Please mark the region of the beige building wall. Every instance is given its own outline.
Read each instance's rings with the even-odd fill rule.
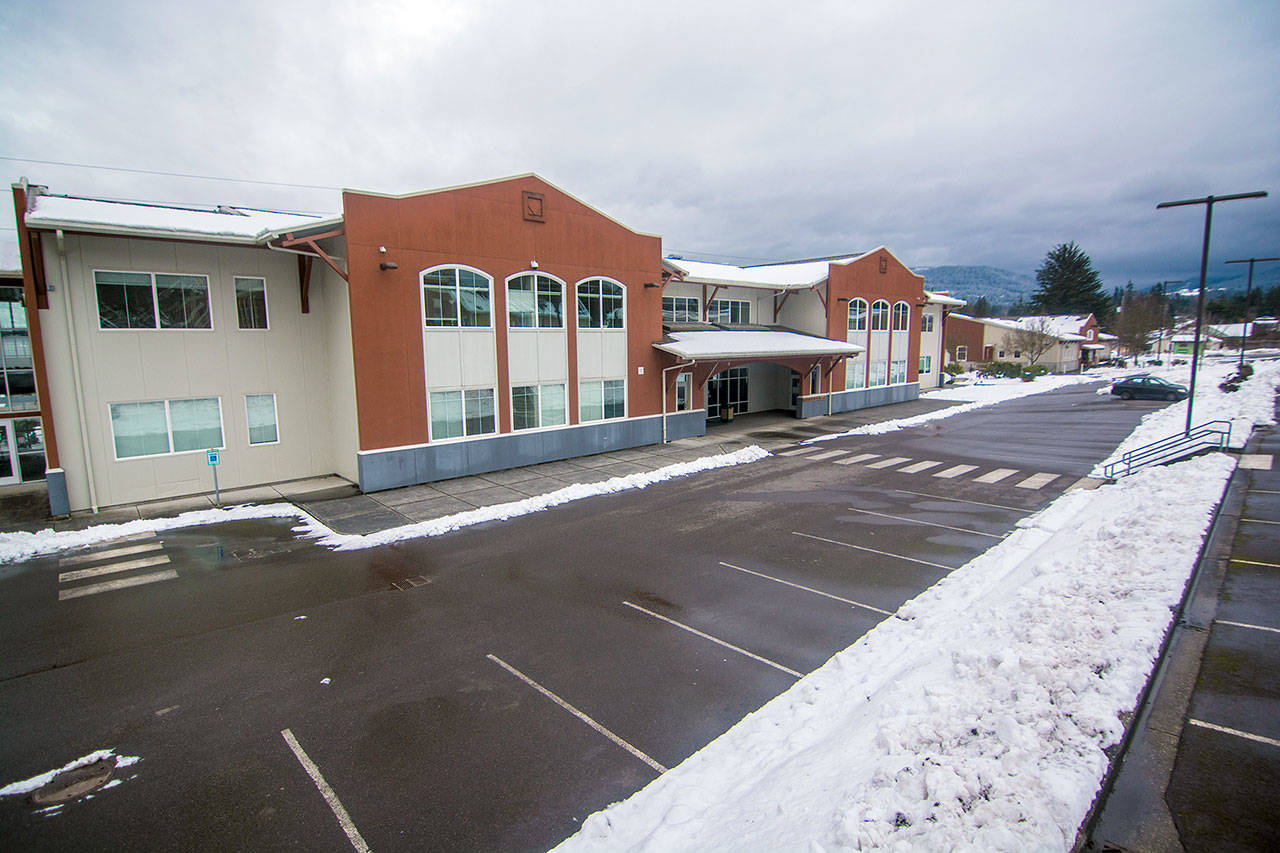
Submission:
[[[355,410],[346,282],[316,263],[310,290],[310,314],[301,313],[296,256],[255,248],[73,234],[65,235],[65,268],[54,238],[44,241],[46,271],[55,291],[42,318],[54,414],[72,510],[90,506],[88,469],[92,470],[99,507],[211,491],[212,473],[203,451],[116,459],[109,406],[118,403],[214,397],[220,400],[224,448],[218,473],[220,488],[227,489],[339,472],[353,478],[355,471]],[[100,329],[94,270],[201,275],[208,276],[212,330]],[[239,330],[233,281],[238,275],[265,278],[269,329]],[[275,393],[279,440],[276,444],[249,445],[245,395]],[[71,355],[70,326],[74,326],[84,410],[76,397]],[[85,443],[79,441],[81,415],[85,425]],[[87,467],[83,448],[86,443],[91,463]]]

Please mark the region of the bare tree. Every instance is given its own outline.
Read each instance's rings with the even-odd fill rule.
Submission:
[[[1019,320],[1019,327],[1006,333],[1003,340],[1005,349],[1019,353],[1027,358],[1032,366],[1057,343],[1057,337],[1051,333],[1048,319],[1042,316]]]
[[[1143,293],[1130,296],[1125,299],[1115,323],[1115,330],[1120,346],[1133,356],[1138,356],[1149,349],[1153,334],[1164,326],[1166,309],[1164,304],[1155,294]]]

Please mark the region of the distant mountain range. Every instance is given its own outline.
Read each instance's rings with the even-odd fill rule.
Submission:
[[[1034,275],[1018,273],[1005,269],[988,266],[953,266],[916,267],[913,272],[924,276],[924,287],[931,291],[944,291],[972,303],[984,295],[989,302],[1005,306],[1028,299],[1037,287]]]

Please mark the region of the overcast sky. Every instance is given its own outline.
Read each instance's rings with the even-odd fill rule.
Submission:
[[[1139,285],[1198,271],[1204,208],[1155,211],[1157,201],[1264,190],[1273,196],[1215,207],[1212,271],[1228,258],[1280,254],[1280,2],[1254,2],[863,2],[627,2],[437,2],[76,2],[5,0],[0,6],[0,156],[400,193],[533,171],[638,230],[663,235],[665,252],[776,260],[888,246],[909,265],[988,264],[1030,274],[1053,245],[1074,240],[1090,254],[1111,288],[1132,277]],[[152,200],[231,203],[337,213],[341,198],[333,191],[184,179],[6,160],[10,181],[24,175],[56,192]],[[0,224],[12,240],[12,212]]]

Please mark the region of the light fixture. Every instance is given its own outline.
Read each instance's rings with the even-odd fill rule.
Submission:
[[[650,282],[645,282],[644,285],[645,288],[658,288],[662,286],[658,283]]]
[[[529,264],[531,269],[538,269],[540,264],[535,260],[531,260]]]
[[[398,269],[398,264],[394,262],[388,261],[384,261],[380,263],[380,269],[384,271],[394,270]]]

